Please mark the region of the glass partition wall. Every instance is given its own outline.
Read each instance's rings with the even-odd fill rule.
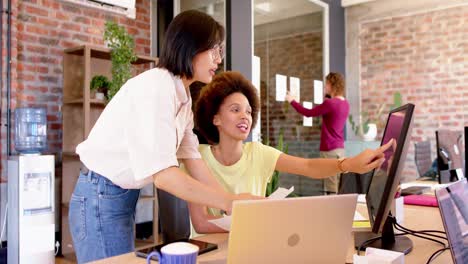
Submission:
[[[261,104],[260,141],[276,147],[282,136],[287,149],[287,154],[303,157],[319,157],[321,118],[305,118],[287,103],[284,98],[286,91],[291,91],[296,97],[300,103],[309,108],[323,100],[324,75],[328,72],[328,56],[324,56],[328,51],[324,42],[328,37],[326,23],[322,21],[328,21],[328,9],[321,1],[293,0],[286,1],[276,0],[267,1],[263,0],[253,0],[254,43],[253,76],[254,85],[257,78],[260,86]],[[300,195],[323,195],[323,181],[295,175],[280,173],[280,186],[285,187],[295,186],[295,194]]]

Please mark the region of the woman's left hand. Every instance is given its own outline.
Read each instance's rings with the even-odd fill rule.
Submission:
[[[290,104],[294,99],[295,101],[295,96],[292,95],[290,91],[287,91],[285,98],[285,100],[289,102]]]
[[[365,173],[370,171],[380,166],[385,161],[385,157],[384,152],[391,147],[396,148],[396,144],[394,139],[392,139],[384,145],[374,150],[370,149],[365,150],[359,154],[353,157],[348,158],[342,162],[342,167],[345,171],[349,171],[357,173]]]

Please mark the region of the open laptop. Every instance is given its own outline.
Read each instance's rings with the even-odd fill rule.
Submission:
[[[466,178],[447,186],[436,189],[436,196],[438,201],[440,213],[441,215],[449,244],[452,257],[455,264],[463,264],[468,263],[468,186]]]
[[[277,200],[236,201],[233,206],[232,222],[229,237],[227,264],[247,263],[345,263],[346,256],[352,237],[352,224],[357,201],[357,194],[292,198]]]

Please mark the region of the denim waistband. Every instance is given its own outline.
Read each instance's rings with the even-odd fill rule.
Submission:
[[[89,170],[85,173],[82,168],[81,173],[83,179],[84,177],[85,181],[95,184],[99,183],[100,181],[108,185],[115,185],[113,182],[104,176],[97,173],[91,170]]]

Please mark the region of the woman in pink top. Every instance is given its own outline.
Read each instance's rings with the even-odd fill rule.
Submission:
[[[350,107],[348,102],[344,97],[345,82],[342,74],[330,72],[326,78],[326,94],[330,95],[331,99],[327,99],[321,104],[316,106],[311,109],[304,108],[300,103],[295,101],[293,96],[289,93],[286,96],[286,100],[291,103],[295,110],[305,116],[312,117],[322,116],[321,140],[320,145],[320,157],[325,158],[337,158],[339,159],[344,157],[344,127],[349,114]],[[339,184],[340,174],[335,175],[324,180],[324,191],[327,193],[337,193]]]

